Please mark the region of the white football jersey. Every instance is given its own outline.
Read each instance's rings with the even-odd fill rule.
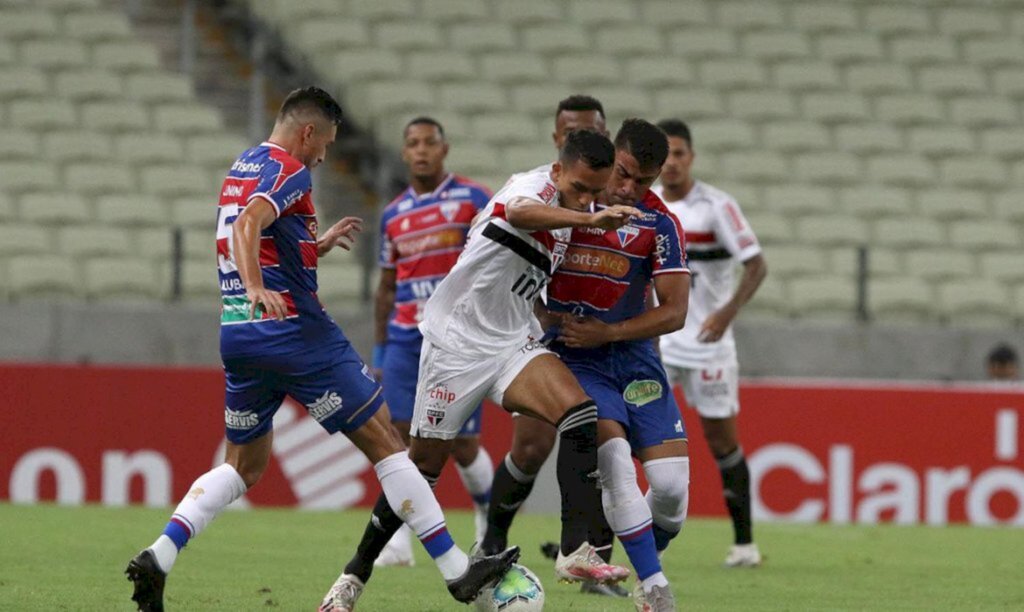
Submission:
[[[543,166],[514,176],[497,192],[475,221],[464,250],[453,268],[437,287],[425,305],[419,329],[433,344],[449,351],[484,356],[492,355],[505,348],[522,343],[528,334],[542,334],[533,313],[533,304],[542,293],[554,271],[562,261],[571,236],[571,228],[528,232],[514,227],[506,221],[505,204],[516,198],[527,198],[554,207],[559,206],[558,191],[550,176],[550,166]]]
[[[737,262],[743,262],[759,254],[761,249],[755,235],[732,196],[701,181],[697,181],[683,200],[669,201],[664,198],[662,186],[658,185],[653,189],[664,201],[669,210],[676,215],[684,229],[688,264],[691,274],[691,288],[685,325],[681,330],[661,337],[660,347],[664,363],[675,367],[696,368],[736,361],[735,342],[731,325],[716,343],[704,343],[697,340],[701,326],[707,317],[731,299],[735,289],[734,274]]]

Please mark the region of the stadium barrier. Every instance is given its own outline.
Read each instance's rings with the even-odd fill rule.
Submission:
[[[742,436],[752,475],[755,514],[759,519],[798,522],[930,524],[1024,525],[1024,458],[1021,453],[1024,391],[987,386],[834,381],[745,381],[742,388]],[[25,365],[0,365],[0,384],[6,404],[0,422],[5,442],[0,450],[0,500],[22,503],[173,505],[186,491],[192,480],[222,458],[222,373],[215,369]],[[239,505],[282,505],[318,510],[370,504],[379,491],[367,461],[343,436],[327,436],[299,405],[288,401],[275,419],[275,458],[263,480]],[[694,412],[683,411],[692,437],[691,516],[723,516],[717,470],[699,433]],[[508,450],[511,418],[493,405],[485,411],[483,441],[497,461]],[[450,466],[437,491],[445,507],[468,507],[471,503]]]

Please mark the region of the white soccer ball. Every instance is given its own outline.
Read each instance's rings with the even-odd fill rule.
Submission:
[[[515,563],[496,585],[482,590],[475,601],[476,609],[481,612],[537,612],[543,609],[545,596],[543,588],[539,579],[533,572],[524,566]]]

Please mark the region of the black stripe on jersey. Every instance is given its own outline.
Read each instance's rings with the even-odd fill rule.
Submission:
[[[551,276],[551,268],[550,259],[544,254],[519,237],[507,231],[493,223],[489,223],[483,230],[483,236],[511,250],[532,265],[543,271],[546,276]]]
[[[727,259],[732,257],[732,255],[726,248],[714,248],[716,249],[702,250],[687,250],[686,255],[687,259],[691,261],[707,261]]]

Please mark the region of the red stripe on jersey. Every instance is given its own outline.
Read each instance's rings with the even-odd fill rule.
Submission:
[[[410,326],[414,326],[418,324],[417,320],[418,306],[417,302],[408,302],[395,306],[393,322],[400,325]]]
[[[739,232],[743,231],[745,228],[742,218],[736,208],[734,203],[728,201],[725,205],[726,210],[729,215],[734,231]]]
[[[461,251],[454,251],[449,252],[435,253],[421,256],[414,260],[408,260],[399,262],[397,277],[398,281],[412,280],[424,277],[433,277],[447,274],[455,264]]]
[[[505,204],[501,203],[495,203],[493,210],[493,216],[503,220],[507,220]]]
[[[298,312],[293,298],[289,291],[285,291],[280,294],[286,305],[286,316],[291,317],[298,316]],[[274,317],[264,310],[261,313],[261,320],[266,320]]]
[[[548,288],[549,295],[552,299],[564,303],[570,303],[583,301],[600,310],[610,310],[628,289],[628,285],[624,285],[592,276],[582,277],[566,274],[556,276],[556,282],[551,283]]]
[[[553,235],[547,230],[531,232],[529,235],[543,245],[549,252],[553,252],[556,241]]]
[[[685,235],[687,243],[695,244],[706,243],[712,243],[716,242],[716,234],[713,232],[690,232]]]
[[[315,242],[300,241],[299,244],[301,258],[303,267],[309,269],[317,269],[318,257],[317,246]]]
[[[230,259],[230,251],[229,238],[220,238],[216,240],[217,254],[224,257],[226,259]]]
[[[280,258],[273,237],[261,237],[260,241],[259,260],[260,267],[277,266],[280,264]]]

